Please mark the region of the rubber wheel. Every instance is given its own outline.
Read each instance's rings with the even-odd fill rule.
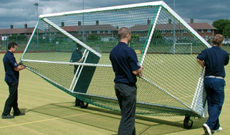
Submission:
[[[193,121],[191,119],[190,121],[190,116],[188,115],[186,115],[183,123],[185,129],[191,129],[193,125]]]
[[[88,107],[88,103],[83,102],[85,101],[80,101],[80,107],[83,108],[87,108]]]
[[[76,98],[75,101],[75,106],[80,106],[80,100]]]

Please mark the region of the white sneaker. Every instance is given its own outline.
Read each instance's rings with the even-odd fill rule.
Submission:
[[[205,134],[212,135],[212,133],[209,127],[205,122],[203,125],[204,126],[202,126],[205,132]]]
[[[223,130],[222,126],[221,128],[220,126],[219,129],[215,130],[211,130],[211,131],[213,134]]]

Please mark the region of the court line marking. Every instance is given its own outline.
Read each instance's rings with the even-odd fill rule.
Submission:
[[[17,124],[6,126],[4,126],[0,127],[0,129],[6,128],[13,127],[21,126],[30,124],[39,123],[47,121],[49,121],[61,119],[72,117],[84,115],[89,114],[91,113],[82,113],[84,114],[80,114],[68,116],[65,117],[55,118],[42,120],[29,122],[25,123]]]

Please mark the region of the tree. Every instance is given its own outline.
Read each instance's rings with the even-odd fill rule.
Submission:
[[[91,34],[93,35],[89,35],[87,39],[87,40],[91,41],[100,40],[100,36],[96,34]]]
[[[138,42],[139,40],[139,35],[137,34],[131,34],[131,40],[135,42]]]
[[[223,34],[223,32],[226,26],[230,25],[230,20],[226,19],[221,19],[214,21],[212,25],[216,28],[217,28],[217,34]]]
[[[230,25],[228,25],[224,28],[223,32],[223,36],[227,38],[230,38]]]

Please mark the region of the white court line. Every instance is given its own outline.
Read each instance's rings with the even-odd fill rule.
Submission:
[[[48,119],[36,121],[23,123],[19,124],[16,124],[5,126],[0,127],[0,129],[6,128],[13,127],[21,126],[30,124],[39,123],[43,122],[56,120],[61,119],[73,117],[78,116],[89,114],[91,113],[82,113],[84,114],[80,114],[63,117],[57,118]]]

